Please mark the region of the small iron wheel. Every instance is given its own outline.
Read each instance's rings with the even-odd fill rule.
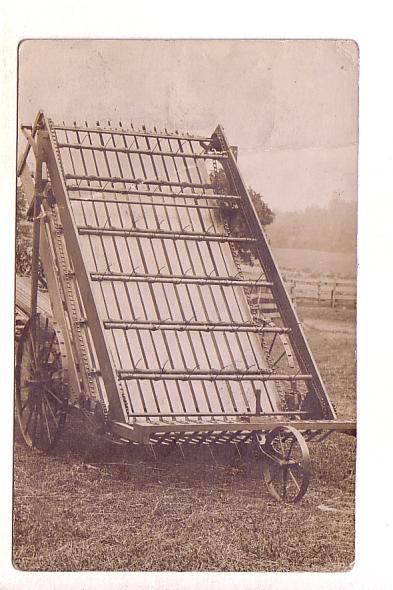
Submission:
[[[294,428],[288,426],[284,427],[278,427],[268,433],[265,442],[261,448],[264,455],[263,467],[263,471],[265,482],[271,495],[275,498],[286,503],[294,503],[300,501],[306,492],[309,484],[311,472],[311,465],[308,447],[304,438],[300,432]]]
[[[59,330],[55,324],[37,314],[29,319],[22,333],[17,351],[15,379],[16,393],[15,405],[17,418],[21,434],[27,446],[46,452],[52,449],[56,443],[65,425],[67,408],[66,357],[63,348],[61,335]]]

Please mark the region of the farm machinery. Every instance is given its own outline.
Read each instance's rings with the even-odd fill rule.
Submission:
[[[18,175],[30,203],[29,214],[33,223],[32,268],[26,321],[16,353],[16,413],[24,442],[40,451],[50,451],[60,437],[70,408],[77,408],[113,441],[169,448],[186,445],[255,445],[263,462],[264,479],[272,496],[287,503],[301,500],[307,489],[310,477],[309,441],[320,441],[334,431],[355,435],[356,423],[338,420],[237,164],[236,149],[230,145],[220,124],[209,137],[109,124],[101,125],[55,123],[40,112],[32,126],[21,126],[28,143],[18,163]],[[51,306],[40,304],[39,273],[44,275]],[[259,272],[251,276],[244,254],[251,257]]]

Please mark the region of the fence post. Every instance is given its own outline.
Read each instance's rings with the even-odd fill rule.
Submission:
[[[335,282],[332,290],[331,291],[331,307],[334,308],[335,308],[336,300],[336,296],[337,282]]]
[[[290,297],[293,304],[296,309],[296,295],[295,291],[296,287],[296,281],[293,281],[290,288]]]

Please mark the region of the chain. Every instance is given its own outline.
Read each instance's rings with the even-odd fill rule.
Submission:
[[[81,327],[79,308],[76,304],[73,291],[74,287],[72,278],[73,274],[69,267],[65,254],[63,243],[63,229],[58,217],[56,208],[53,208],[51,212],[55,229],[56,242],[59,261],[67,292],[67,310],[74,325],[78,340],[77,348],[78,350],[78,361],[81,360],[85,369],[85,373],[88,385],[89,395],[97,402],[96,388],[90,371],[89,360]],[[49,120],[49,127],[53,140],[53,145],[56,146],[55,151],[56,159],[64,176],[64,171],[57,145],[56,135],[51,122],[53,121]],[[107,404],[101,399],[100,401],[105,415],[108,411]]]

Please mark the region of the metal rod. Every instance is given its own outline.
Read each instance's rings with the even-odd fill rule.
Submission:
[[[57,143],[58,147],[61,148],[92,150],[106,152],[110,152],[143,155],[169,157],[180,157],[182,158],[187,157],[195,159],[195,158],[209,160],[222,160],[227,158],[227,155],[220,153],[211,153],[195,154],[191,152],[182,152],[180,153],[147,149],[132,149],[124,147],[114,147],[102,145],[84,145],[81,143]]]
[[[126,237],[140,237],[152,239],[157,238],[161,239],[186,240],[196,240],[222,242],[251,243],[256,243],[256,239],[247,237],[232,237],[224,235],[190,232],[179,232],[164,230],[148,231],[140,229],[127,229],[111,227],[106,228],[102,227],[97,227],[79,226],[78,231],[80,235],[104,235]],[[255,281],[250,283],[255,285]]]
[[[262,412],[258,414],[252,412],[248,413],[222,412],[216,412],[184,413],[146,413],[128,413],[129,418],[142,417],[155,418],[178,417],[184,417],[188,418],[199,417],[240,417],[250,417],[279,416],[290,416],[307,415],[308,412],[304,411],[290,411],[268,412]],[[193,425],[198,425],[198,422],[194,422]]]
[[[87,203],[112,203],[119,204],[148,206],[159,207],[177,207],[191,209],[216,209],[221,210],[223,206],[217,205],[179,203],[175,202],[171,203],[164,202],[144,201],[131,201],[127,199],[109,198],[92,198],[74,197],[70,197],[70,201],[75,201]],[[230,207],[234,210],[237,210],[237,207]],[[155,193],[160,196],[163,193]],[[114,191],[112,192],[116,193],[119,191]],[[78,190],[76,186],[75,190]],[[170,196],[174,196],[172,193]]]
[[[35,170],[34,190],[33,201],[33,242],[32,246],[31,279],[30,313],[31,317],[35,316],[37,309],[38,285],[39,261],[40,240],[41,222],[40,215],[43,192],[45,182],[43,178],[43,161],[42,138],[42,130],[37,130],[37,146]]]
[[[157,192],[146,190],[130,190],[122,188],[108,188],[93,186],[86,186],[72,185],[68,184],[67,187],[68,192],[77,192],[86,191],[91,193],[96,192],[104,194],[108,193],[113,194],[156,197],[166,197],[178,200],[180,198],[192,199],[194,201],[199,199],[220,201],[225,202],[237,202],[241,200],[241,197],[234,195],[227,195],[207,193],[201,193],[165,192],[163,191]],[[168,205],[168,203],[164,202],[158,204]],[[69,198],[74,199],[74,196]]]
[[[176,370],[167,371],[143,370],[134,371],[126,369],[117,370],[118,377],[123,380],[135,379],[162,380],[177,380],[216,380],[239,381],[245,380],[254,381],[304,381],[313,379],[311,375],[290,375],[268,374],[260,372],[242,371],[230,371],[226,370],[212,371],[185,372]]]
[[[105,182],[113,184],[129,184],[144,185],[171,186],[185,188],[193,188],[210,189],[214,188],[214,185],[207,183],[194,183],[173,181],[169,181],[153,179],[127,178],[123,178],[115,176],[80,175],[67,173],[64,177],[68,180],[76,180],[90,182]]]
[[[236,324],[224,322],[210,323],[195,322],[183,323],[176,321],[172,321],[158,322],[146,320],[114,320],[110,319],[104,322],[104,327],[108,329],[120,329],[127,330],[131,329],[158,330],[199,331],[204,331],[208,332],[213,331],[246,332],[267,333],[286,333],[290,329],[276,327],[264,326],[260,326],[248,323],[242,323]]]
[[[105,273],[91,272],[91,280],[96,281],[112,281],[135,282],[159,283],[178,284],[192,284],[211,285],[234,286],[249,286],[250,281],[222,276],[207,276],[167,275],[157,274],[128,273],[109,272]],[[273,283],[266,281],[260,281],[257,286],[261,287],[270,288]]]
[[[116,135],[136,137],[163,138],[161,139],[186,139],[192,141],[210,143],[212,137],[192,136],[185,136],[181,134],[169,133],[155,133],[144,131],[127,130],[116,128],[112,128],[109,132],[107,129],[98,127],[88,127],[88,128],[80,126],[69,126],[58,124],[53,124],[52,128],[56,130],[77,131],[101,134],[108,134],[112,133]]]

